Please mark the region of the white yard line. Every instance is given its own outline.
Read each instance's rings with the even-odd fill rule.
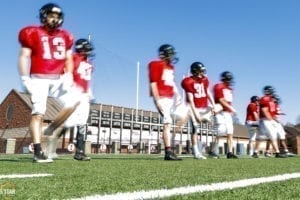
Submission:
[[[9,175],[0,175],[0,180],[3,179],[7,179],[22,178],[28,178],[41,177],[45,177],[54,175],[52,174],[11,174]]]
[[[278,181],[282,181],[291,179],[300,178],[300,173],[292,173],[290,174],[283,174],[274,176],[257,178],[245,179],[234,181],[215,183],[203,185],[181,187],[170,189],[153,190],[145,191],[138,191],[132,192],[120,193],[105,195],[97,195],[84,197],[72,200],[93,200],[97,199],[106,200],[118,200],[123,199],[130,200],[153,199],[173,196],[176,195],[182,195],[196,193],[200,193],[204,192],[231,189],[245,187],[253,185],[257,185],[262,183],[266,183]]]

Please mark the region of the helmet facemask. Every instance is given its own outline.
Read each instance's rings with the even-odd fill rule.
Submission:
[[[174,47],[170,45],[166,44],[164,45],[162,45],[159,49],[159,57],[164,60],[165,60],[169,63],[171,63],[176,64],[179,60],[180,59],[176,56],[176,52]]]
[[[94,57],[95,55],[93,53],[94,48],[92,44],[86,39],[78,39],[75,43],[75,50],[76,52],[81,54],[85,56],[86,57]]]
[[[50,29],[55,29],[59,27],[63,24],[64,16],[64,15],[61,8],[58,5],[50,3],[45,5],[40,9],[39,13],[40,15],[40,20],[42,24],[43,24]]]
[[[265,86],[263,89],[264,94],[268,95],[272,95],[275,94],[275,89],[273,87],[268,85],[269,86]]]
[[[226,71],[222,73],[221,76],[221,80],[227,84],[231,86],[234,85],[234,78],[231,72],[227,71]]]
[[[259,101],[259,97],[257,96],[252,96],[250,99],[252,103],[258,102]]]
[[[190,71],[193,76],[202,77],[205,73],[206,75],[206,69],[204,65],[202,63],[198,62],[194,62],[191,66],[190,69],[191,67]]]

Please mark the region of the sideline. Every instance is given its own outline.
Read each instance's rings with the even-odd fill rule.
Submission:
[[[41,177],[45,177],[54,175],[52,174],[11,174],[9,175],[0,175],[0,180],[3,179],[7,179],[22,178],[28,178]]]
[[[288,174],[283,174],[274,176],[257,178],[245,179],[234,181],[215,183],[203,185],[181,187],[170,189],[153,190],[145,191],[138,191],[132,192],[120,193],[105,195],[98,195],[88,196],[80,198],[75,198],[71,200],[94,200],[98,199],[105,200],[118,200],[122,199],[131,200],[152,199],[168,197],[178,195],[182,195],[195,193],[199,193],[211,191],[216,191],[228,189],[240,188],[249,186],[278,181],[282,181],[291,179],[300,178],[300,173],[292,173]]]

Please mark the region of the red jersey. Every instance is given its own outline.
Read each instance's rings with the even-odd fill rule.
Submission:
[[[259,111],[259,106],[255,103],[252,102],[248,104],[247,109],[246,117],[246,121],[256,121],[254,113],[256,112],[258,115]]]
[[[149,79],[150,83],[156,82],[158,90],[159,96],[172,98],[174,95],[174,88],[175,84],[174,79],[174,66],[163,61],[153,61],[148,64],[149,71]],[[152,96],[152,92],[150,95]]]
[[[232,105],[233,97],[233,91],[231,87],[226,84],[222,82],[220,83],[215,84],[213,89],[215,102],[216,104],[219,103],[220,105],[220,99],[223,98],[226,100],[229,105]],[[226,107],[223,107],[223,110],[229,112],[231,112],[231,110]]]
[[[193,94],[194,103],[196,108],[206,108],[208,105],[208,101],[207,90],[209,86],[209,81],[207,77],[195,77],[191,76],[183,79],[181,83],[182,88],[187,92]],[[188,99],[185,100],[188,102]]]
[[[52,32],[47,31],[43,26],[27,26],[19,31],[19,41],[22,47],[30,48],[32,52],[31,55],[31,61],[30,74],[62,74],[65,66],[65,55],[66,51],[71,49],[74,40],[72,35],[66,31],[61,29],[57,29]]]
[[[78,53],[74,53],[73,55],[74,67],[73,75],[74,83],[79,87],[85,92],[88,92],[90,82],[92,75],[93,66],[92,65],[87,59],[87,58]]]
[[[282,115],[283,113],[278,103],[274,102],[275,104],[275,115]]]
[[[268,110],[271,115],[271,116],[273,119],[276,115],[276,107],[275,102],[274,102],[272,97],[267,95],[266,95],[262,97],[261,98],[259,104],[260,102],[260,118],[266,118],[265,114],[262,111],[262,109],[267,107]]]

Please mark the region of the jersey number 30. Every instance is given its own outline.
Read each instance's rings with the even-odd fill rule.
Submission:
[[[201,84],[196,83],[195,85],[194,83],[194,89],[196,90],[195,97],[198,98],[206,97],[205,88],[204,90],[204,86],[205,85]]]

